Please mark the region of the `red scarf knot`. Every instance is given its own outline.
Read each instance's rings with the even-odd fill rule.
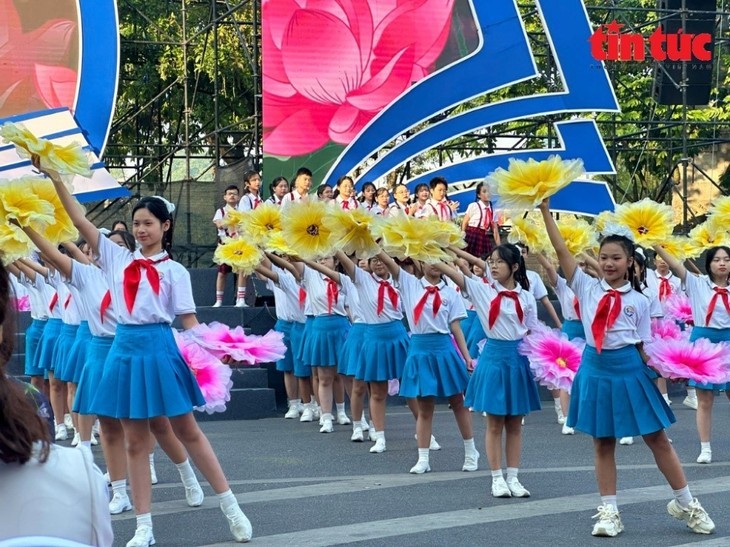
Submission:
[[[307,292],[304,288],[300,286],[299,288],[299,292],[298,296],[299,304],[301,309],[304,309],[307,296]]]
[[[339,293],[338,284],[331,279],[327,278],[325,281],[327,285],[326,290],[327,301],[328,309],[328,313],[331,314],[333,306],[338,302]]]
[[[379,316],[383,313],[386,291],[393,308],[397,310],[398,300],[398,293],[388,281],[379,281],[377,308],[377,315]]]
[[[111,294],[110,290],[107,290],[101,302],[100,307],[100,311],[101,323],[103,324],[104,320],[104,316],[107,310],[111,304]]]
[[[518,293],[514,291],[500,291],[490,304],[488,323],[490,330],[494,325],[500,312],[502,299],[506,297],[511,299],[515,302],[515,307],[520,323],[522,323],[524,319],[524,313],[521,306]]]
[[[721,298],[726,311],[730,316],[730,303],[728,297],[728,288],[713,287],[714,294],[711,299],[706,316],[705,323],[706,326],[709,326],[710,322],[716,306],[718,298]]]
[[[51,313],[57,304],[59,299],[58,294],[59,293],[55,292],[49,304],[49,310]]]
[[[342,200],[344,201],[341,202],[342,206],[343,211],[344,210],[348,210],[350,209],[349,205],[349,201]]]
[[[591,329],[596,345],[597,352],[601,353],[602,347],[606,332],[613,326],[621,311],[622,303],[621,292],[611,289],[603,295],[598,304],[595,317],[592,323]]]
[[[415,324],[418,324],[423,311],[429,296],[433,294],[433,316],[436,316],[442,304],[442,299],[440,295],[439,288],[436,286],[430,285],[424,288],[425,292],[414,308],[414,320]]]
[[[578,319],[579,320],[581,320],[581,317],[579,301],[575,295],[573,298],[573,307],[575,312]]]
[[[123,283],[125,303],[129,313],[131,313],[135,302],[141,278],[141,271],[145,269],[147,278],[155,294],[159,295],[160,285],[159,273],[155,267],[155,264],[168,260],[170,256],[166,256],[156,262],[149,259],[135,259],[124,269]]]
[[[664,278],[665,277],[660,277],[659,292],[659,297],[660,301],[662,301],[672,294],[672,287],[668,279]]]

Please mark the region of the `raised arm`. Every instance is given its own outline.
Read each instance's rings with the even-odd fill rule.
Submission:
[[[44,267],[32,260],[24,258],[20,258],[18,262],[23,265],[28,269],[33,272],[41,275],[46,279],[49,275],[49,268]],[[32,279],[35,279],[35,275],[33,275]]]
[[[432,265],[439,270],[443,274],[450,278],[460,289],[462,291],[466,291],[465,276],[459,271],[443,262],[437,262]]]
[[[659,245],[654,245],[654,249],[657,254],[664,260],[675,275],[683,282],[684,282],[687,274],[687,270],[683,264]]]
[[[453,246],[449,246],[449,250],[455,254],[460,258],[464,259],[470,264],[475,265],[479,267],[486,272],[489,268],[487,262],[463,250]]]
[[[78,246],[73,242],[69,241],[69,242],[62,243],[63,246],[67,251],[70,257],[80,263],[86,265],[91,264],[91,262],[86,254],[84,254]]]
[[[16,260],[13,264],[18,270],[21,273],[26,276],[27,279],[33,283],[35,282],[36,271],[29,267],[20,260]]]
[[[701,275],[702,273],[693,260],[688,258],[685,262],[685,266],[687,270],[698,275]]]
[[[557,254],[559,263],[565,275],[567,281],[571,283],[577,267],[577,263],[575,259],[569,251],[565,242],[550,212],[549,203],[549,198],[545,198],[539,206],[550,241]]]
[[[340,250],[341,251],[337,251],[336,256],[343,268],[346,274],[353,282],[355,281],[356,265],[347,255],[347,254]]]
[[[550,285],[554,287],[557,286],[558,280],[558,276],[557,271],[552,263],[552,261],[541,252],[535,255],[537,259],[541,266],[545,269]]]
[[[87,219],[83,211],[75,199],[70,193],[59,177],[57,173],[43,170],[39,155],[33,155],[31,159],[34,167],[51,179],[61,202],[73,223],[79,231],[81,235],[91,246],[95,255],[98,254],[98,244],[99,232],[96,226]]]
[[[394,281],[398,282],[401,270],[401,267],[396,263],[394,259],[381,250],[377,256],[385,265],[392,277],[393,277]]]
[[[333,270],[315,261],[299,258],[301,262],[310,268],[326,276],[332,280],[339,285],[341,284],[340,273]]]
[[[64,278],[69,279],[72,273],[72,260],[69,256],[65,255],[58,250],[56,246],[41,236],[30,227],[22,227],[22,229],[45,257],[62,275]]]
[[[20,278],[22,272],[21,271],[16,265],[14,262],[13,263],[9,263],[6,267],[7,270],[18,279]]]
[[[265,256],[275,265],[292,273],[297,281],[301,281],[303,274],[303,264],[293,264],[286,260],[274,254],[270,253],[265,253]]]

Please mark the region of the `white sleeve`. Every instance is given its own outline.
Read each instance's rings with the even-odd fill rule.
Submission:
[[[224,210],[221,208],[217,208],[213,218],[213,222],[223,219],[224,215],[222,212]]]
[[[688,296],[701,294],[701,286],[704,281],[704,276],[699,275],[692,273],[688,271],[685,277],[684,286],[685,291]]]
[[[98,264],[105,273],[111,272],[132,260],[134,254],[125,247],[121,247],[110,240],[99,232],[97,248],[98,248]]]
[[[175,315],[179,315],[195,313],[196,309],[192,291],[190,276],[189,272],[180,264],[179,267],[171,268],[172,280],[171,286],[172,288],[172,297],[173,311]]]
[[[240,199],[237,207],[239,211],[249,211],[253,209],[252,204],[250,194],[244,194]]]
[[[639,312],[637,319],[637,332],[641,340],[645,343],[649,343],[652,341],[650,307],[648,300],[645,305]]]
[[[589,282],[593,279],[581,269],[576,267],[573,277],[568,284],[568,285],[581,303],[584,298]]]
[[[471,202],[468,206],[466,210],[465,215],[467,215],[471,218],[478,217],[479,213],[478,208],[478,204],[475,202]]]
[[[537,305],[533,295],[527,291],[529,303],[524,321],[525,326],[531,331],[537,330],[543,327],[542,323],[539,321],[537,313]]]
[[[455,321],[463,319],[467,317],[466,309],[463,300],[460,296],[455,290],[451,289],[450,291],[454,297],[454,302],[450,309],[448,320],[449,324]]]
[[[85,269],[88,267],[96,267],[91,265],[85,265],[80,263],[75,260],[72,260],[71,274],[68,284],[80,290],[84,288],[85,285],[88,285],[88,270]]]
[[[533,271],[532,279],[530,280],[534,285],[534,287],[531,287],[531,291],[536,300],[540,300],[549,294],[543,281],[538,273]]]

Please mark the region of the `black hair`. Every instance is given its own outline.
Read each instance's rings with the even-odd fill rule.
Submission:
[[[301,175],[305,175],[311,177],[313,176],[311,170],[306,167],[300,167],[296,172],[294,179],[295,180]]]
[[[375,191],[374,198],[377,193],[377,189],[374,184],[373,182],[369,181],[363,183],[361,191],[360,201],[364,203],[365,199],[364,193],[366,189],[372,187]]]
[[[519,248],[515,245],[509,243],[505,243],[494,248],[492,254],[496,253],[507,264],[511,271],[515,264],[519,266],[513,273],[514,280],[521,285],[524,290],[529,290],[530,284],[527,275],[526,265]]]
[[[135,240],[133,236],[130,232],[121,230],[117,230],[111,232],[106,235],[107,238],[110,238],[115,235],[121,237],[126,247],[132,252],[134,252],[136,248]]]
[[[112,226],[113,229],[117,224],[121,224],[123,225],[125,230],[128,231],[129,231],[129,229],[127,223],[123,220],[119,219],[112,222],[111,226]]]
[[[481,201],[479,197],[482,189],[485,185],[483,181],[478,183],[475,189],[475,202],[477,202]],[[488,199],[487,203],[488,203],[491,208],[492,206],[492,201]]]
[[[432,178],[429,183],[429,187],[431,191],[432,190],[436,188],[439,184],[443,184],[447,190],[448,188],[448,184],[447,180],[443,177],[438,176],[433,178]]]
[[[162,240],[162,249],[172,256],[171,252],[173,239],[174,220],[172,214],[168,211],[167,204],[157,197],[142,197],[131,211],[133,219],[136,211],[143,208],[146,209],[163,224],[168,220],[170,224],[168,230],[163,233]]]
[[[288,187],[289,186],[289,182],[286,178],[282,176],[275,177],[269,186],[269,190],[272,195],[274,194],[274,190],[278,184],[282,181],[286,182]]]
[[[381,187],[377,189],[376,188],[375,197],[376,198],[381,195],[384,194],[388,195],[390,198],[388,189],[384,187]]]
[[[627,257],[633,261],[636,255],[636,246],[628,237],[616,234],[609,234],[601,239],[599,245],[599,252],[606,243],[614,243],[623,247]],[[632,262],[628,267],[626,276],[632,287],[639,292],[642,292],[639,280],[636,278]]]
[[[725,251],[730,258],[730,247],[723,245],[711,247],[707,252],[705,259],[705,270],[709,277],[712,282],[716,282],[711,271],[711,264],[715,256],[719,250]],[[730,280],[730,274],[728,278]]]
[[[636,247],[634,254],[634,262],[638,265],[639,269],[639,273],[638,277],[636,281],[639,285],[642,288],[647,286],[646,279],[647,259],[643,253],[643,249]]]
[[[518,242],[516,245],[517,248],[521,250],[524,249],[527,253],[528,255],[530,252],[530,247],[526,244],[522,242]]]
[[[236,185],[231,184],[233,185],[228,185],[225,189],[223,193],[225,195],[228,191],[233,190],[235,190],[237,193],[240,192],[239,187]]]
[[[425,183],[420,183],[415,187],[414,191],[414,195],[417,196],[420,191],[424,189],[431,191],[430,190],[429,185]]]
[[[260,176],[258,172],[254,170],[250,170],[245,172],[243,176],[244,186],[244,195],[251,192],[248,187],[248,186],[251,179],[256,176]]]
[[[326,188],[328,188],[332,189],[332,187],[327,184],[322,184],[316,189],[316,194],[318,198],[321,198]]]

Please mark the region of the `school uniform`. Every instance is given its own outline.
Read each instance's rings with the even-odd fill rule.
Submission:
[[[48,319],[39,343],[36,355],[37,368],[42,368],[44,371],[44,376],[48,378],[48,371],[51,370],[53,355],[63,324],[61,317],[61,309],[62,305],[59,301],[59,297],[57,292],[44,276],[36,273],[34,284],[42,295],[40,300],[45,307],[48,315]]]
[[[469,204],[465,213],[469,218],[465,232],[466,251],[475,256],[480,257],[490,255],[495,245],[493,233],[494,223],[494,212],[490,202],[485,203],[480,200]]]
[[[443,221],[451,221],[455,215],[451,208],[446,200],[438,201],[432,199],[428,199],[423,210],[423,217],[429,217],[434,216]]]
[[[471,357],[476,358],[480,355],[479,345],[482,340],[485,340],[486,334],[481,322],[476,318],[469,326],[469,331],[464,331],[464,333],[468,349]],[[473,277],[483,284],[487,284],[492,283],[488,277]],[[475,316],[477,318],[475,310]]]
[[[298,377],[311,377],[311,369],[306,369],[297,363],[297,357],[302,341],[301,337],[305,320],[304,311],[304,302],[300,300],[300,288],[293,275],[288,271],[272,264],[272,271],[277,273],[279,280],[277,284],[271,279],[267,279],[267,288],[272,291],[274,295],[277,320],[274,329],[283,334],[283,341],[287,348],[286,352],[283,358],[277,361],[276,365],[277,371],[294,373]],[[302,328],[298,328],[296,333],[294,332],[297,325],[301,325]]]
[[[567,425],[596,438],[618,438],[650,434],[666,428],[675,421],[675,417],[652,380],[636,346],[651,341],[649,302],[646,296],[632,289],[628,282],[614,291],[604,280],[593,279],[577,268],[569,285],[580,302],[581,315],[587,342],[580,365],[573,382]]]
[[[45,297],[43,287],[45,283],[42,276],[36,274],[36,282],[31,282],[22,272],[19,278],[19,282],[26,290],[28,295],[30,307],[31,323],[25,332],[25,369],[24,371],[27,376],[44,376],[44,367],[40,366],[39,359],[39,350],[44,331],[49,317],[48,306],[48,302]]]
[[[64,376],[64,368],[67,363],[71,348],[74,342],[81,320],[79,307],[78,296],[63,280],[61,275],[58,271],[54,271],[49,277],[48,281],[56,290],[58,294],[58,306],[60,306],[61,317],[63,324],[59,333],[58,337],[51,360],[51,369],[54,373],[54,376],[61,380]]]
[[[307,201],[309,198],[308,194],[301,195],[296,189],[294,189],[283,196],[281,201],[281,205],[282,209],[295,202]]]
[[[577,338],[585,339],[585,333],[581,319],[580,305],[578,299],[568,285],[566,280],[562,276],[558,276],[557,283],[553,288],[560,304],[563,319],[562,324],[562,332],[566,334],[570,340]]]
[[[412,206],[407,204],[403,205],[397,202],[389,204],[387,208],[387,213],[382,216],[394,217],[403,216],[409,216]]]
[[[359,206],[364,209],[364,210],[373,214],[374,214],[373,209],[378,206],[377,205],[377,204],[374,200],[372,203],[368,204],[367,202],[363,201],[359,202]]]
[[[218,244],[222,243],[224,239],[237,236],[235,230],[224,228],[218,228],[217,231]],[[213,219],[213,223],[223,220],[228,212],[236,210],[236,208],[227,205],[218,209],[214,215]],[[227,264],[219,264],[217,270],[219,273],[226,274],[232,273],[233,269]]]
[[[390,207],[383,208],[380,206],[376,204],[368,211],[374,216],[386,217],[390,216]]]
[[[682,291],[682,284],[679,278],[670,272],[665,276],[660,275],[655,269],[647,269],[646,274],[646,283],[649,288],[658,295],[660,302],[663,302],[667,298]]]
[[[56,372],[58,378],[66,382],[78,383],[84,365],[86,361],[86,357],[92,337],[88,320],[90,313],[92,290],[74,277],[64,280],[72,294],[72,302],[75,302],[80,321],[73,344],[71,346],[67,358],[61,371]],[[77,261],[72,261],[72,267]]]
[[[249,192],[243,195],[240,200],[237,207],[239,211],[243,211],[245,212],[252,211],[259,207],[263,202],[260,196]]]
[[[307,293],[309,306],[308,310],[313,318],[306,322],[302,350],[302,354],[306,363],[312,366],[330,367],[339,365],[342,349],[350,329],[350,325],[345,307],[345,298],[341,288],[335,282],[315,271],[305,266],[302,280],[302,284]]]
[[[355,375],[362,349],[365,342],[366,327],[361,310],[359,293],[356,287],[350,278],[344,274],[340,274],[340,281],[345,299],[345,304],[350,316],[351,324],[347,337],[343,345],[339,363],[338,364],[338,373],[341,374],[354,377]]]
[[[281,199],[277,198],[277,196],[273,195],[271,196],[264,201],[268,204],[269,204],[277,206],[281,206],[282,204],[283,198]]]
[[[477,316],[487,334],[487,341],[470,381],[466,392],[465,405],[477,411],[499,416],[516,416],[525,415],[541,408],[539,394],[527,358],[518,352],[518,346],[529,330],[539,327],[536,302],[531,293],[525,290],[518,284],[514,290],[507,290],[497,282],[486,284],[474,278],[465,277],[466,294],[476,308]]]
[[[451,336],[450,325],[453,321],[460,321],[467,316],[462,300],[455,290],[442,281],[433,286],[424,279],[419,279],[401,269],[395,285],[401,295],[404,310],[411,328],[411,340],[400,383],[400,395],[407,398],[422,397],[449,397],[463,392],[468,382],[468,376],[464,361],[457,351]]]
[[[175,416],[187,414],[195,407],[205,405],[205,401],[194,377],[181,355],[173,336],[171,325],[176,316],[195,312],[189,273],[182,265],[170,259],[165,251],[145,258],[138,250],[134,253],[117,245],[100,235],[98,242],[98,261],[109,288],[117,321],[116,335],[106,360],[104,371],[90,409],[93,414],[117,418],[146,419],[158,416]]]
[[[462,298],[466,310],[467,316],[464,320],[461,321],[461,328],[466,341],[467,336],[473,325],[474,321],[478,321],[477,314],[474,305],[465,295],[458,286],[449,279],[447,279],[447,284],[451,285]],[[468,348],[468,341],[467,346]]]
[[[349,197],[348,199],[344,199],[339,194],[334,200],[335,205],[341,209],[346,210],[352,210],[360,208],[360,203],[353,197]]]
[[[720,287],[710,280],[708,275],[697,275],[687,272],[684,284],[686,293],[690,302],[694,323],[690,336],[692,342],[701,338],[707,339],[714,343],[725,342],[730,342],[730,296],[728,296],[728,287]],[[699,383],[689,379],[688,385],[697,389],[714,390],[725,390],[730,389],[730,383],[715,384]]]

